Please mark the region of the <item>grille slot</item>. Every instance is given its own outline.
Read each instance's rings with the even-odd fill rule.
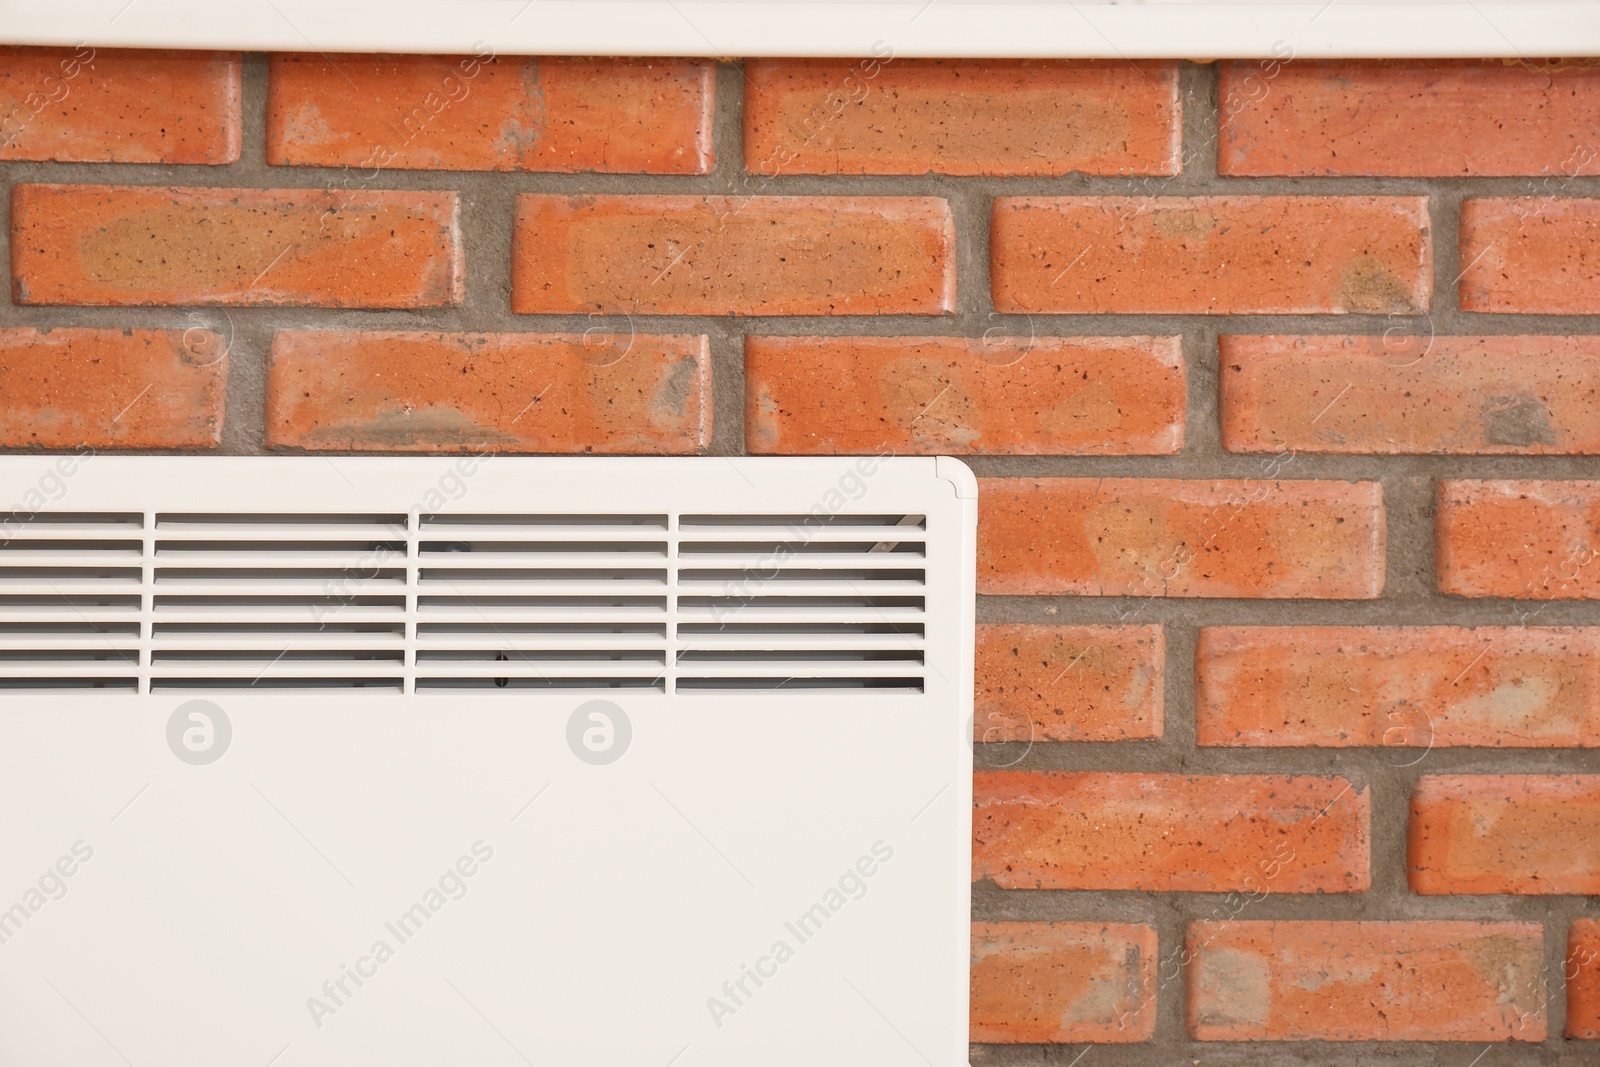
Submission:
[[[58,513],[8,522],[0,546],[0,690],[239,690],[520,691],[795,691],[830,689],[921,691],[924,682],[927,593],[926,520],[918,515],[421,514],[267,513]]]

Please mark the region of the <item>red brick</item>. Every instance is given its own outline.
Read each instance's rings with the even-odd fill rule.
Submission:
[[[712,169],[713,64],[692,60],[499,57],[487,54],[470,56],[282,54],[271,56],[267,119],[267,161],[273,165],[352,166],[365,170],[386,169],[702,174]]]
[[[189,164],[226,164],[239,160],[241,141],[241,63],[238,54],[187,51],[99,50],[83,44],[75,48],[0,48],[0,159],[48,161]]]
[[[979,624],[976,637],[976,697],[973,738],[978,742],[1107,741],[1161,737],[1163,729],[1164,634],[1160,626],[1079,626]]]
[[[1580,919],[1573,922],[1570,928],[1564,975],[1567,993],[1567,1017],[1565,1037],[1579,1039],[1600,1039],[1600,919]]]
[[[1600,529],[1600,481],[1466,481],[1444,480],[1439,485],[1436,527],[1438,585],[1442,592],[1461,596],[1545,599],[1600,599],[1600,566],[1593,565],[1600,554],[1596,531]]]
[[[999,197],[992,209],[991,266],[994,305],[1001,312],[1088,313],[1358,313],[1417,311],[1426,308],[1431,292],[1431,254],[1426,197],[1360,196],[1213,196],[1197,197]]]
[[[1433,775],[1421,777],[1412,796],[1408,848],[1411,890],[1424,894],[1600,894],[1600,775]]]
[[[374,331],[288,331],[275,334],[268,384],[268,445],[311,449],[427,451],[482,450],[565,453],[687,453],[707,445],[711,431],[709,339],[696,335],[456,334]]]
[[[1004,176],[1056,176],[1070,173],[1176,175],[1179,169],[1180,107],[1175,62],[938,59],[926,60],[771,59],[750,61],[745,65],[744,146],[746,171],[769,177],[785,174],[938,174]]]
[[[1322,62],[1299,60],[1264,67],[1257,61],[1228,64],[1222,67],[1219,97],[1223,104],[1217,169],[1224,175],[1356,176],[1379,175],[1438,177],[1554,175],[1561,179],[1595,171],[1593,117],[1600,109],[1600,69],[1584,61],[1543,64],[1490,61],[1407,60]]]
[[[1595,272],[1592,251],[1600,242],[1600,200],[1547,196],[1469,199],[1462,204],[1460,226],[1461,277],[1459,283],[1459,304],[1466,311],[1515,313],[1588,314],[1600,312],[1600,273]]]
[[[866,315],[898,313],[936,315],[953,310],[955,293],[954,226],[947,202],[923,197],[719,197],[647,195],[569,196],[529,194],[518,197],[513,257],[512,309],[519,313],[601,312],[651,314]]]
[[[1006,595],[1164,596],[1369,599],[1378,596],[1383,587],[1385,530],[1381,486],[1372,482],[1262,481],[1192,481],[1118,478],[984,479],[980,500],[978,591]]]
[[[150,305],[294,305],[363,308],[439,307],[462,302],[463,270],[455,193],[236,189],[42,185],[19,185],[12,189],[12,262],[14,299],[21,304]]]
[[[1442,747],[1600,747],[1600,628],[1460,627],[1211,627],[1202,630],[1196,652],[1198,744],[1210,746]]]
[[[223,418],[227,370],[225,340],[209,330],[103,329],[71,328],[48,330],[17,327],[0,330],[0,447],[66,449],[87,445],[96,448],[135,449],[213,448],[219,443]]]
[[[988,879],[1004,889],[1187,891],[1360,892],[1369,888],[1370,793],[1345,779],[1331,776],[1145,774],[1141,773],[981,771],[975,775],[974,879]]]
[[[1290,336],[1232,336],[1220,338],[1224,447],[1235,452],[1295,451],[1332,453],[1597,454],[1600,446],[1600,338],[1525,336],[1410,338],[1406,343],[1383,337]]]
[[[973,1042],[1047,1044],[1073,1042],[1122,1043],[1148,1040],[1153,1034],[1156,1017],[1157,934],[1150,926],[1130,924],[1000,922],[973,924],[970,984],[970,1037]]]
[[[746,339],[746,446],[751,452],[799,454],[857,454],[892,449],[901,454],[1176,454],[1183,447],[1185,376],[1179,337],[1040,338],[984,337],[751,337]]]
[[[1365,1041],[1543,1041],[1547,1030],[1542,964],[1542,927],[1536,923],[1506,922],[1234,921],[1194,923],[1188,931],[1188,1027],[1193,1038],[1215,1041],[1290,1040]]]

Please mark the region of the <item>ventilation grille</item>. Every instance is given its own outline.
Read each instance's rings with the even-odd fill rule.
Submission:
[[[370,687],[403,688],[408,586],[408,521],[401,515],[161,514],[154,519],[150,682],[151,690],[185,689]]]
[[[37,513],[23,521],[12,515],[5,526],[9,536],[0,543],[0,689],[138,689],[141,675],[145,585],[144,515],[136,514],[84,513]]]
[[[921,689],[926,588],[924,522],[921,516],[749,516],[685,515],[679,520],[677,622],[678,689],[770,688],[774,689],[861,688]]]
[[[669,613],[669,523],[666,516],[478,516],[422,516],[418,543],[416,685],[422,689],[500,688],[511,689],[661,688],[664,684]]]
[[[533,515],[53,513],[10,522],[0,548],[0,689],[165,691],[366,689],[408,692],[808,690],[833,689],[919,691],[923,688],[926,587],[924,518],[898,515]]]

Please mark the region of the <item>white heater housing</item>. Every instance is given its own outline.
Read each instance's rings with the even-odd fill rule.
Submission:
[[[975,480],[951,459],[186,458],[81,455],[0,458],[0,653],[0,813],[0,1061],[44,1067],[462,1065],[951,1067],[967,1059]]]

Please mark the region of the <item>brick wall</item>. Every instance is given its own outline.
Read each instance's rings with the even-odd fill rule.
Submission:
[[[10,294],[0,329],[0,448],[230,452],[917,453],[965,454],[981,477],[972,1059],[999,1064],[1591,1063],[1600,1033],[1600,470],[1600,68],[1583,63],[1010,63],[909,61],[703,61],[129,53],[0,49],[0,179],[8,190]]]

